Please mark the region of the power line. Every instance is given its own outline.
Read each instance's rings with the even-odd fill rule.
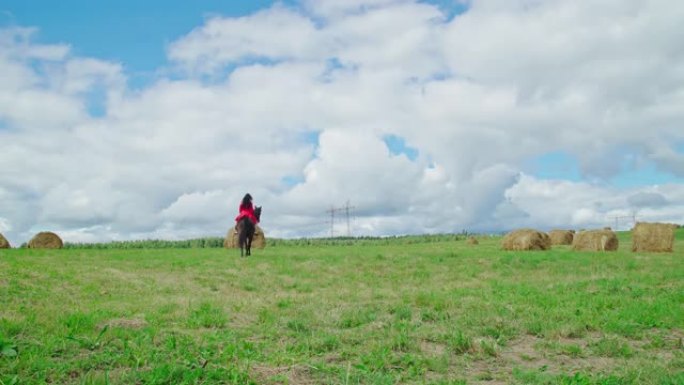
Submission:
[[[631,222],[634,226],[636,223],[636,212],[634,212],[630,215],[612,216],[609,217],[610,220],[614,220],[615,225],[614,229],[617,230],[619,229],[619,222],[622,220],[627,220],[627,224],[631,218]]]
[[[332,204],[330,209],[326,210],[326,213],[330,214],[330,238],[334,237],[334,233],[335,215],[337,213],[344,213],[346,219],[347,231],[347,236],[351,236],[350,212],[356,207],[351,206],[348,199],[344,206],[335,208]]]

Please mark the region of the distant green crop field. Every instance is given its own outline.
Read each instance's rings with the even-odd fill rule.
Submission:
[[[0,385],[15,384],[572,384],[684,384],[684,237],[679,229],[674,253],[631,253],[629,233],[621,233],[619,252],[573,252],[566,246],[543,252],[508,252],[500,250],[499,237],[481,237],[479,245],[468,245],[463,239],[443,237],[423,242],[419,238],[319,244],[282,242],[240,259],[239,250],[211,249],[67,249],[54,251],[23,249],[0,250]]]

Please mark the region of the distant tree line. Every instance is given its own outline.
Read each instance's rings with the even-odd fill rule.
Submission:
[[[65,249],[151,249],[174,248],[218,248],[223,247],[224,239],[219,237],[209,237],[186,240],[159,240],[155,239],[124,241],[114,241],[102,243],[68,243],[63,244]]]
[[[391,244],[404,244],[425,243],[451,241],[456,241],[466,239],[470,234],[465,231],[460,233],[446,234],[412,235],[389,236],[381,237],[366,236],[356,237],[348,237],[344,236],[338,237],[312,238],[284,239],[273,239],[267,240],[267,245],[271,245],[275,246],[280,245],[304,246],[345,245],[368,245]]]
[[[465,230],[460,233],[419,235],[407,235],[380,237],[363,236],[357,237],[298,238],[294,239],[267,238],[266,243],[267,247],[284,246],[340,246],[394,244],[407,244],[440,242],[465,240],[470,234]],[[152,249],[175,248],[223,248],[224,238],[216,237],[207,237],[187,240],[157,240],[153,239],[125,241],[115,241],[99,243],[65,243],[63,248],[70,249]]]

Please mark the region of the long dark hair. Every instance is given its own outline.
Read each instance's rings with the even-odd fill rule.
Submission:
[[[242,200],[241,207],[246,207],[250,205],[251,205],[252,197],[248,192],[243,198]]]

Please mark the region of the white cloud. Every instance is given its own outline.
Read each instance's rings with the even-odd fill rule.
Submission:
[[[313,22],[305,16],[279,5],[272,7],[252,15],[236,18],[211,18],[201,27],[197,28],[186,36],[171,44],[169,48],[169,58],[195,71],[202,72],[215,71],[225,65],[247,59],[266,59],[275,60],[308,58],[315,47],[316,31]]]
[[[681,223],[684,216],[684,186],[680,184],[670,184],[659,186],[647,186],[622,190],[609,186],[553,180],[540,180],[524,174],[518,184],[506,191],[508,200],[529,215],[518,218],[511,218],[504,228],[512,228],[522,226],[535,226],[545,230],[553,228],[592,228],[608,226],[614,227],[615,217],[618,217],[618,229],[625,230],[633,225],[634,219],[642,221],[660,221]]]
[[[5,218],[0,217],[0,232],[6,232],[12,229],[12,228],[8,220]]]
[[[305,181],[294,188],[287,195],[289,205],[298,210],[313,203],[319,210],[329,203],[353,200],[360,211],[372,215],[380,215],[404,210],[410,201],[412,195],[407,191],[416,181],[420,180],[422,171],[420,166],[413,163],[403,156],[392,156],[382,139],[372,132],[329,129],[320,134],[317,156],[304,169]]]
[[[265,210],[262,225],[271,236],[327,235],[326,210],[349,202],[354,206],[351,223],[356,234],[394,234],[469,230],[496,231],[517,227],[589,227],[610,225],[611,217],[635,215],[643,219],[684,222],[683,154],[684,70],[675,64],[684,60],[682,21],[684,6],[662,0],[580,2],[483,0],[470,2],[466,12],[449,20],[435,5],[407,0],[345,1],[303,1],[299,7],[279,5],[239,18],[212,17],[168,46],[169,69],[160,69],[158,80],[137,91],[126,89],[125,64],[72,56],[68,45],[40,45],[31,41],[36,29],[8,29],[0,31],[0,162],[4,166],[0,190],[0,223],[14,245],[22,243],[36,231],[50,229],[63,233],[67,241],[223,235],[235,216],[239,199],[248,191]],[[584,181],[543,180],[521,173],[526,162],[557,151],[577,160]],[[645,166],[673,175],[673,183],[621,189],[606,183],[627,168]],[[392,153],[383,140],[388,134],[400,137],[419,154],[414,160]],[[334,229],[339,235],[347,232],[344,219]],[[102,114],[92,113],[94,100]]]
[[[121,65],[93,59],[85,59],[77,58],[68,61],[64,67],[64,73],[55,77],[63,81],[58,86],[67,94],[76,94],[88,91],[98,84],[102,86],[108,91],[120,93],[123,89],[125,80],[122,74],[122,70]]]
[[[217,219],[216,212],[223,212],[226,216],[233,211],[229,204],[230,195],[222,191],[215,190],[206,192],[194,192],[182,195],[166,208],[161,211],[161,216],[169,221],[181,223],[210,222]]]
[[[654,112],[682,115],[682,108],[672,109],[666,107],[680,103],[684,79],[682,70],[672,64],[682,60],[684,51],[670,31],[676,27],[684,14],[684,7],[665,1],[606,1],[591,3],[556,1],[533,2],[521,1],[484,1],[475,1],[471,10],[449,24],[444,40],[450,64],[456,73],[486,88],[508,87],[515,92],[515,107],[498,118],[507,118],[521,136],[530,138],[554,131],[556,137],[544,141],[545,145],[562,146],[580,157],[584,173],[606,177],[618,171],[622,160],[615,156],[605,157],[600,154],[612,154],[623,145],[634,145],[641,153],[649,151],[645,144],[653,142],[654,137],[672,139],[681,138],[681,131],[674,128],[673,120],[655,118]]]

